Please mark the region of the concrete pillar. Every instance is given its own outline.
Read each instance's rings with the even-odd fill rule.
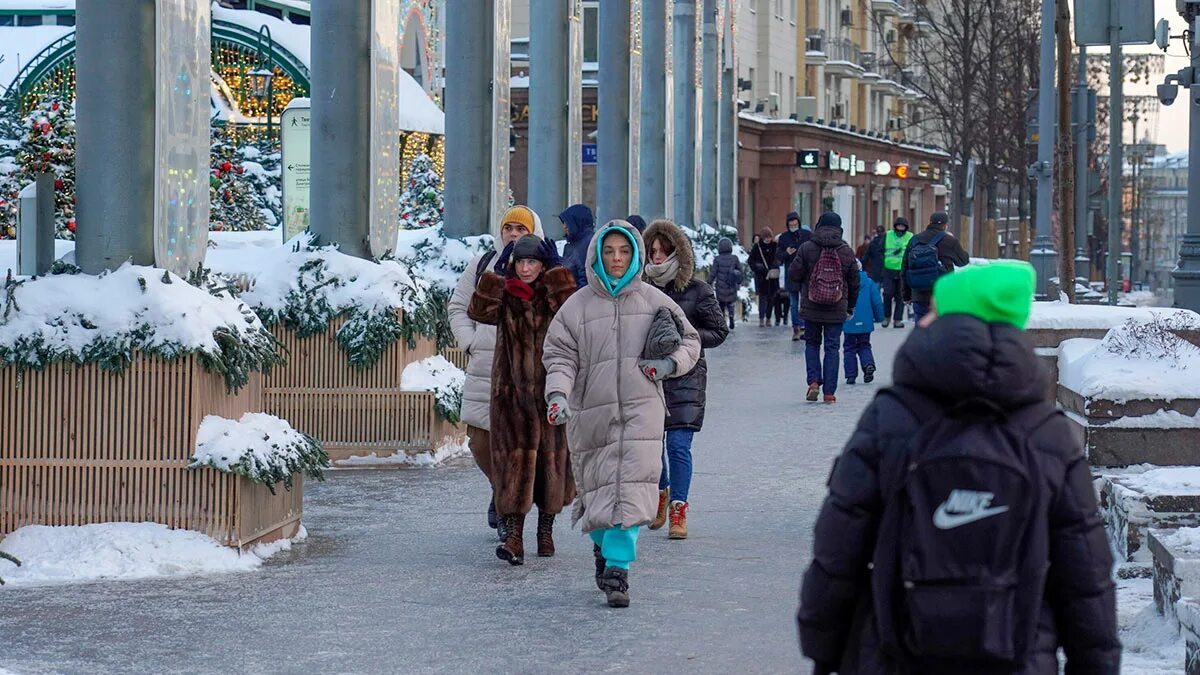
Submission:
[[[702,89],[700,180],[701,222],[714,226],[717,220],[718,180],[718,94],[721,69],[719,62],[719,36],[717,28],[717,0],[703,0]]]
[[[648,220],[667,216],[667,188],[666,181],[668,112],[667,107],[669,81],[667,69],[668,49],[668,0],[642,0],[643,29],[642,44],[643,49],[640,145],[640,169],[641,187],[637,212]]]
[[[694,0],[676,0],[672,17],[673,22],[674,112],[672,199],[674,219],[678,224],[691,226],[695,224],[697,215],[695,211],[696,141],[695,36],[696,6]]]
[[[718,222],[723,226],[736,228],[737,193],[737,59],[732,27],[735,20],[736,3],[730,3],[726,8],[726,17],[723,35],[723,76],[718,108],[719,124],[719,134],[718,163],[719,171],[717,192],[718,198]]]
[[[445,187],[444,226],[447,236],[458,237],[487,233],[491,219],[492,171],[491,135],[492,123],[492,96],[490,92],[493,69],[493,0],[483,0],[471,11],[446,11],[445,89],[444,102],[446,130],[453,130],[445,138]]]
[[[77,233],[76,262],[85,273],[94,274],[115,269],[128,260],[140,265],[154,265],[155,123],[155,4],[147,0],[111,0],[107,2],[81,2],[76,10],[76,165]]]
[[[569,88],[570,84],[569,31],[570,4],[561,0],[530,0],[530,61],[527,192],[529,205],[540,217],[548,235],[555,238],[562,238],[562,226],[556,215],[568,206]]]
[[[370,146],[372,93],[371,64],[371,0],[313,0],[311,7],[312,76],[311,80],[312,120],[311,152],[313,159],[311,173],[310,229],[321,244],[338,244],[342,253],[365,258],[370,258]]]
[[[597,221],[601,224],[615,218],[623,218],[628,215],[630,166],[630,22],[631,8],[628,2],[602,2],[599,9],[599,115],[598,136]]]

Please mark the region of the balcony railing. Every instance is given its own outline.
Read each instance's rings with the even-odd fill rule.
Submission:
[[[848,38],[838,38],[840,39],[829,40],[826,46],[825,51],[830,61],[843,61],[858,65],[862,64],[862,50]]]
[[[806,51],[811,52],[825,52],[826,32],[824,29],[809,29],[806,38]]]

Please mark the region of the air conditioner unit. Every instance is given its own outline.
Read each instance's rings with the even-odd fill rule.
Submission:
[[[844,27],[849,27],[853,26],[853,13],[851,9],[843,9],[841,12],[841,25]]]
[[[755,107],[755,112],[765,112],[769,104],[770,100],[765,98],[761,98],[757,100]]]
[[[807,41],[806,50],[812,52],[824,52],[823,35],[819,34],[815,34],[807,36]]]
[[[773,114],[778,114],[780,107],[780,97],[778,93],[769,93],[769,111]]]

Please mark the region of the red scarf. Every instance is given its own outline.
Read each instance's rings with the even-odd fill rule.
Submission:
[[[534,298],[535,292],[534,288],[529,284],[516,277],[506,279],[506,292],[511,295],[524,301],[530,301]]]

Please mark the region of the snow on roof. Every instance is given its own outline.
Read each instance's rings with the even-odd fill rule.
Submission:
[[[0,56],[4,57],[0,64],[0,93],[5,92],[19,71],[50,44],[56,40],[74,31],[74,27],[64,26],[31,26],[29,27],[0,27]]]
[[[1157,316],[1171,315],[1180,312],[1190,315],[1194,319],[1200,320],[1200,315],[1188,310],[1177,310],[1162,308],[1140,307],[1116,307],[1104,305],[1080,305],[1057,301],[1053,302],[1035,302],[1026,330],[1066,330],[1070,329],[1089,330],[1107,330],[1121,325],[1131,318],[1146,322]]]

